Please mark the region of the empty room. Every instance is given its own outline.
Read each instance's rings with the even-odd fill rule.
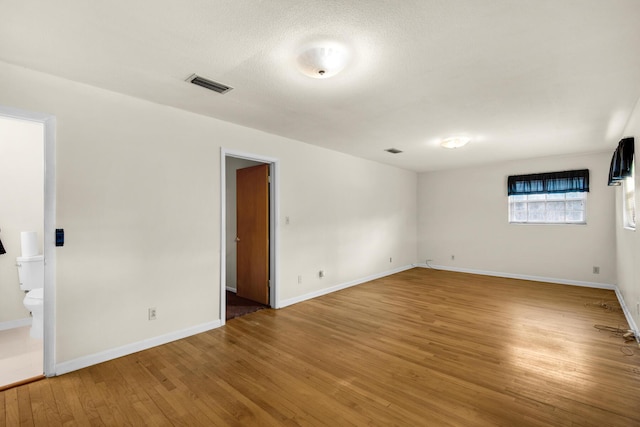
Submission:
[[[640,241],[636,229],[637,206],[634,141],[640,137],[640,2],[635,0],[285,1],[204,1],[106,2],[26,0],[2,3],[0,29],[0,425],[225,425],[639,426],[640,376]]]

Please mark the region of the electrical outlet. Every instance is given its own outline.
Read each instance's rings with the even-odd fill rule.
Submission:
[[[455,260],[455,255],[451,255],[451,260]]]
[[[325,277],[325,273],[324,270],[320,270],[318,274],[319,278],[321,278]]]
[[[593,274],[599,274],[600,272],[600,267],[598,266],[593,266]]]
[[[389,258],[389,263],[392,263],[392,257]]]
[[[302,275],[298,275],[298,284],[302,284]]]
[[[156,320],[157,312],[156,308],[149,308],[148,311],[148,320]]]

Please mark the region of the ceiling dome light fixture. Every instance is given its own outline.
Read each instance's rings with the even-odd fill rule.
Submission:
[[[310,77],[321,79],[332,77],[342,71],[347,64],[349,57],[347,50],[342,46],[334,42],[329,43],[324,43],[305,47],[298,56],[297,61],[301,72]]]
[[[471,141],[469,137],[450,137],[442,140],[440,144],[442,147],[452,149],[459,148],[464,146]]]

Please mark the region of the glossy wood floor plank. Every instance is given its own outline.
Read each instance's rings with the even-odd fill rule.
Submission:
[[[521,426],[640,426],[640,347],[594,328],[595,323],[624,329],[628,327],[612,291],[422,269],[414,269],[279,310],[264,310],[229,321],[225,327],[58,377],[0,392],[0,426],[26,425],[45,426],[53,425],[300,426],[336,425]],[[611,311],[599,306],[599,302],[606,302]]]

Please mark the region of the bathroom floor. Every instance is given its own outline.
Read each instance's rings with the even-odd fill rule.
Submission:
[[[0,331],[0,388],[7,385],[44,374],[43,373],[43,340],[30,338],[30,326],[21,327]]]

